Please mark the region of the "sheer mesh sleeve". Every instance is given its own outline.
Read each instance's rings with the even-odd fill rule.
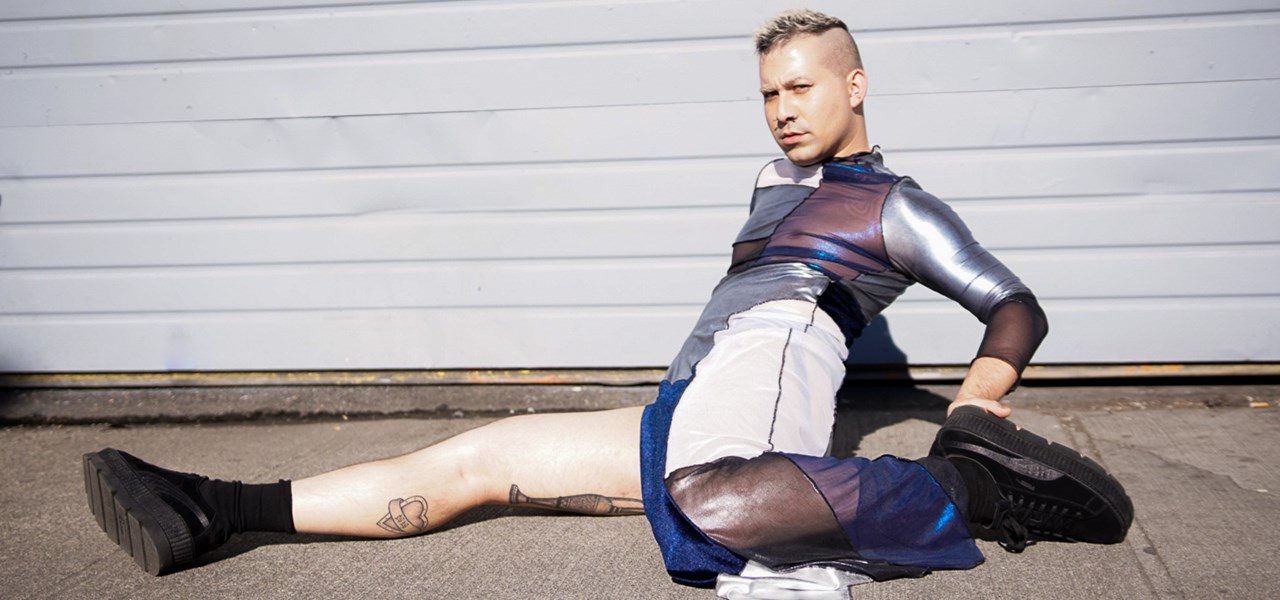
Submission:
[[[992,312],[977,357],[990,357],[1002,360],[1010,364],[1020,375],[1023,371],[1040,343],[1047,334],[1048,328],[1047,318],[1033,295],[1029,293],[1017,293],[1006,298],[999,303]]]

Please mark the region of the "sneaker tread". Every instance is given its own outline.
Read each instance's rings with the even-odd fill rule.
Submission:
[[[181,516],[146,487],[132,467],[113,448],[84,455],[83,463],[89,507],[99,525],[109,538],[127,552],[144,571],[154,576],[169,572],[193,558],[193,541],[191,533]]]

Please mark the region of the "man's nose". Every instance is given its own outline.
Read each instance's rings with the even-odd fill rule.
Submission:
[[[778,99],[776,110],[777,110],[775,118],[780,125],[794,121],[797,117],[795,109],[795,105],[786,94],[779,94]]]

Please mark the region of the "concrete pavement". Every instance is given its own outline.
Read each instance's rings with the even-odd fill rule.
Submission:
[[[411,400],[365,390],[342,397],[303,393],[291,402],[277,389],[226,391],[221,410],[199,390],[150,392],[66,390],[54,393],[1,390],[0,415],[11,425],[0,429],[2,534],[0,541],[0,573],[4,598],[311,598],[318,597],[417,598],[714,598],[713,593],[670,584],[643,517],[588,518],[492,508],[475,511],[451,527],[420,537],[389,542],[256,534],[234,540],[192,569],[158,578],[144,574],[99,531],[85,505],[79,455],[111,445],[173,468],[254,481],[303,477],[351,463],[405,452],[487,422],[492,416],[517,411],[618,406],[646,402],[652,389],[538,391],[537,399],[512,388],[506,400],[472,398],[473,405],[435,389],[415,390]],[[923,578],[854,587],[854,597],[985,598],[1271,598],[1280,575],[1274,556],[1280,529],[1280,385],[1026,388],[1013,398],[1018,424],[1095,456],[1127,486],[1138,515],[1127,542],[1112,547],[1041,543],[1016,556],[983,542],[987,563],[971,571],[935,573]],[[920,455],[927,449],[950,387],[932,386],[881,394],[861,392],[841,409],[834,446],[838,453]],[[197,405],[202,419],[186,418]]]

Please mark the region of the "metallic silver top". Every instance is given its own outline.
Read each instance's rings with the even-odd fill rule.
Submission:
[[[868,259],[857,265],[847,262],[828,267],[819,266],[823,259],[804,258],[806,248],[765,261],[740,263],[722,279],[667,374],[668,382],[691,378],[697,363],[711,350],[715,334],[726,327],[730,316],[772,300],[800,300],[821,305],[843,328],[852,337],[916,281],[952,299],[988,325],[999,307],[1014,299],[1029,309],[1004,313],[994,328],[1001,330],[979,351],[1002,358],[1021,369],[1045,333],[1044,318],[1028,288],[1006,267],[976,242],[966,225],[945,203],[924,191],[909,178],[900,178],[884,167],[879,154],[872,152],[818,168],[799,168],[784,159],[768,164],[760,173],[750,215],[735,245],[755,257],[785,222],[791,223],[788,240],[830,240],[829,231],[844,226],[821,216],[829,213],[801,208],[812,195],[815,203],[850,202],[850,215],[857,212],[863,235],[843,237],[841,243],[858,245],[854,253]],[[871,187],[840,188],[862,180],[849,178],[849,171],[872,174],[865,178]],[[824,188],[823,174],[834,168],[832,188]]]

